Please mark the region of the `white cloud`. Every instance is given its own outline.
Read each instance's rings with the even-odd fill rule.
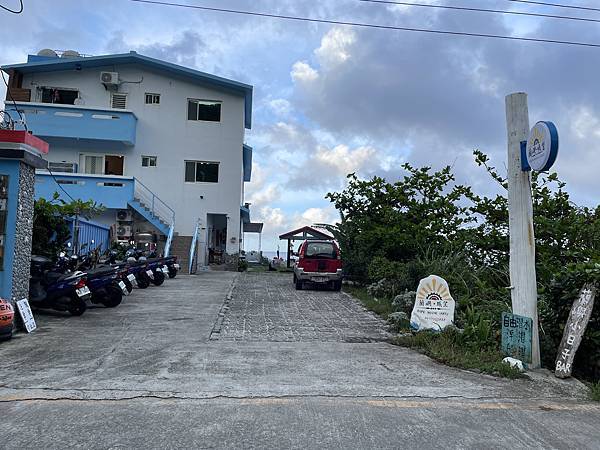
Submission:
[[[344,28],[336,27],[329,30],[322,38],[320,47],[315,50],[315,53],[321,65],[331,68],[348,60],[351,56],[350,49],[356,40],[356,33],[351,29],[347,27]]]
[[[287,99],[278,98],[269,101],[268,105],[272,111],[276,113],[279,116],[285,117],[289,116],[293,109],[291,104]]]
[[[292,67],[291,76],[294,82],[301,83],[309,83],[314,81],[319,78],[319,73],[306,62],[304,61],[296,61]]]

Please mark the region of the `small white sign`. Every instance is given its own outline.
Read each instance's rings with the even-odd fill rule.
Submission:
[[[556,128],[552,122],[540,121],[531,129],[529,135],[526,147],[526,155],[527,161],[531,169],[535,171],[547,171],[554,163],[556,159],[558,151],[558,134]]]
[[[455,302],[451,296],[447,282],[441,277],[434,275],[421,280],[419,284],[413,309],[410,320],[410,324],[411,328],[418,331],[425,330],[433,330],[440,331],[454,322]]]
[[[20,315],[25,326],[27,332],[29,333],[36,329],[37,327],[36,323],[31,310],[27,299],[23,299],[16,302]]]

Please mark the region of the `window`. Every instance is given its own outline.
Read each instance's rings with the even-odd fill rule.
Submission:
[[[111,107],[117,109],[126,109],[127,97],[127,95],[122,93],[113,93],[111,96]]]
[[[155,156],[142,156],[142,167],[156,167],[157,163],[157,157]]]
[[[160,104],[160,94],[150,93],[146,93],[145,96],[145,104],[149,104],[150,105],[154,104],[156,105]]]
[[[188,120],[199,121],[205,121],[220,122],[221,118],[221,102],[217,101],[211,101],[192,99],[188,99]]]
[[[337,255],[335,248],[333,244],[328,242],[309,242],[306,249],[305,256],[308,258],[313,258],[336,259]]]
[[[79,92],[75,89],[56,88],[50,87],[42,87],[42,103],[67,104],[73,105],[79,97]]]
[[[104,158],[102,155],[98,156],[94,155],[81,155],[81,163],[80,167],[82,173],[91,174],[104,174]]]
[[[185,163],[185,182],[205,182],[218,183],[219,162],[188,161],[187,161]]]

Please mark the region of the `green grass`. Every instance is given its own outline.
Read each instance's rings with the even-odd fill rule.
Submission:
[[[388,315],[394,312],[394,308],[392,307],[391,300],[387,299],[379,300],[374,298],[368,294],[366,288],[363,287],[343,285],[343,290],[354,297],[361,301],[365,308],[376,313],[387,320]]]
[[[502,362],[503,356],[498,350],[471,350],[461,342],[459,334],[455,330],[450,330],[439,333],[431,332],[422,332],[408,336],[398,336],[391,342],[397,345],[414,349],[445,365],[470,370],[477,370],[495,376],[514,379],[523,377],[520,371]]]
[[[600,381],[593,383],[590,386],[590,396],[591,400],[595,401],[600,402]]]

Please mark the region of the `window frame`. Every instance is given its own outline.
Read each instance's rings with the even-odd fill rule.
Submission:
[[[184,160],[184,183],[191,184],[218,184],[219,182],[220,166],[220,162],[216,161],[187,160]],[[198,164],[213,164],[217,166],[216,177],[216,181],[198,181]],[[187,181],[187,163],[194,163],[194,181]]]
[[[147,168],[152,168],[157,167],[157,156],[153,155],[143,155],[141,156],[142,162],[142,167]],[[146,165],[144,165],[144,159],[146,159],[148,160],[148,164]],[[152,161],[154,161],[154,164],[151,164]]]
[[[145,105],[155,106],[160,105],[160,102],[161,94],[157,93],[147,92],[144,95]],[[151,102],[148,102],[148,97],[150,97]]]
[[[223,101],[221,100],[215,100],[192,98],[187,98],[186,109],[186,118],[188,122],[218,123],[222,123]],[[199,118],[199,107],[201,103],[208,104],[219,104],[219,120],[205,120]],[[189,114],[190,110],[190,102],[196,102],[196,119],[191,119]]]

